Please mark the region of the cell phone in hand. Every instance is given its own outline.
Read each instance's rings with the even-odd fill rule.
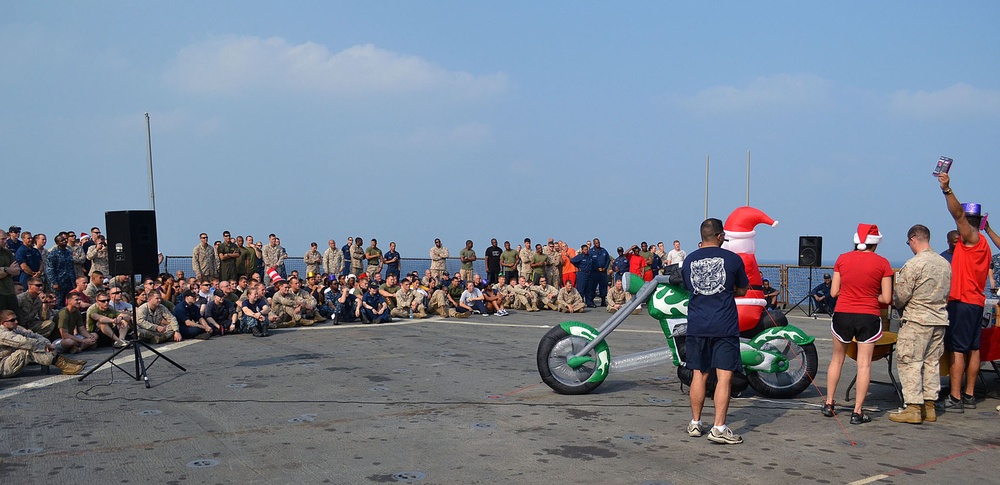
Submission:
[[[935,177],[939,176],[942,173],[948,173],[953,162],[953,159],[946,157],[940,157],[932,174]]]
[[[984,213],[979,226],[979,231],[983,231],[986,229],[989,213]]]

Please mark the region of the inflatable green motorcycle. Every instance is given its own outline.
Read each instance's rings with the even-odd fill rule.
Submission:
[[[625,288],[636,296],[597,329],[580,322],[564,322],[550,329],[540,341],[537,352],[537,365],[542,380],[555,391],[562,394],[584,394],[598,387],[612,370],[631,370],[671,360],[677,368],[678,378],[686,385],[690,385],[694,373],[685,367],[685,347],[688,295],[676,270],[672,274],[656,276],[652,281],[645,282],[637,275],[625,274]],[[818,359],[813,337],[791,325],[780,311],[764,311],[755,327],[741,330],[740,347],[744,374],[735,373],[731,384],[734,397],[738,396],[749,385],[761,396],[772,398],[792,398],[808,388],[817,371]],[[650,315],[661,324],[668,346],[613,358],[605,339],[644,301]],[[714,388],[715,374],[709,378],[709,395]]]

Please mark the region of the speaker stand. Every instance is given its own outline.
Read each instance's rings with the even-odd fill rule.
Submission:
[[[813,267],[810,267],[808,288],[806,295],[784,313],[786,316],[796,308],[800,306],[802,302],[808,301],[806,315],[808,317],[816,318],[814,310],[814,303],[809,292],[811,292],[813,287]]]
[[[162,358],[183,372],[187,372],[185,368],[139,339],[136,317],[138,308],[133,305],[134,313],[129,332],[126,346],[116,350],[107,358],[78,378],[78,382],[82,382],[87,377],[102,367],[107,364],[117,368],[137,381],[142,379],[146,388],[150,388],[150,382],[148,376],[147,369],[160,358]],[[134,374],[114,362],[114,358],[128,349],[133,349],[135,367]],[[147,365],[142,355],[142,347],[151,352],[157,356]],[[132,274],[133,287],[135,287],[134,276]],[[135,302],[133,289],[132,302]]]
[[[128,345],[116,350],[113,354],[78,378],[78,381],[82,381],[91,374],[102,367],[107,364],[117,368],[137,381],[141,378],[144,382],[146,389],[150,388],[150,382],[148,377],[147,370],[157,359],[162,358],[180,370],[186,372],[185,368],[142,341],[136,336],[127,341]],[[115,363],[113,359],[121,353],[130,349],[134,350],[135,374],[132,373]],[[150,351],[157,356],[147,366],[142,355],[142,347]]]

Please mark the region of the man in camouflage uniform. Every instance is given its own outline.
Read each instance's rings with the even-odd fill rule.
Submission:
[[[19,309],[19,324],[26,329],[33,332],[49,338],[55,329],[55,322],[43,313],[43,286],[41,278],[30,278],[26,290],[17,296],[17,300]]]
[[[3,309],[0,313],[0,377],[15,377],[30,361],[43,365],[54,365],[60,369],[63,374],[72,375],[79,374],[83,369],[86,361],[73,360],[56,354],[57,346],[53,344],[45,337],[19,326],[16,314],[13,310]],[[3,249],[10,251],[4,243]]]
[[[617,279],[614,286],[609,291],[607,295],[608,300],[607,303],[607,309],[608,313],[615,313],[631,299],[631,295],[626,291],[624,289],[621,279]],[[637,310],[633,313],[637,313],[638,309]]]
[[[174,315],[162,304],[162,297],[159,291],[153,290],[146,294],[147,301],[139,306],[136,311],[136,323],[139,338],[148,343],[159,343],[171,340],[179,343],[182,339],[177,321]]]
[[[557,299],[559,291],[557,287],[548,284],[547,277],[542,277],[539,282],[539,284],[531,287],[531,291],[535,293],[539,308],[554,311],[558,311]]]
[[[297,325],[307,326],[303,313],[304,311],[301,300],[293,293],[290,283],[286,281],[280,281],[276,283],[278,290],[273,296],[270,301],[271,312],[275,323],[275,327],[282,328],[294,327]],[[308,325],[313,323],[309,320]]]
[[[356,276],[360,277],[363,271],[365,258],[365,251],[362,245],[362,238],[359,236],[354,239],[354,243],[350,248],[350,272]]]
[[[545,276],[548,281],[553,282],[557,282],[561,280],[560,276],[562,263],[562,256],[559,248],[556,244],[553,238],[549,238],[548,244],[542,248],[544,254],[548,259],[545,266]]]
[[[435,313],[442,317],[452,317],[457,316],[455,311],[448,302],[447,293],[444,289],[438,288],[433,290],[429,302],[429,306],[428,310],[432,313]]]
[[[400,289],[395,293],[396,305],[390,312],[390,316],[404,319],[409,318],[411,315],[416,318],[426,318],[427,314],[421,300],[420,294],[411,289],[410,279],[404,279],[400,281]]]
[[[557,299],[559,311],[569,313],[582,313],[586,305],[578,291],[573,286],[570,282],[567,281],[562,289],[559,291]]]
[[[532,256],[536,253],[531,244],[530,238],[525,238],[523,247],[517,252],[521,262],[521,266],[519,270],[519,277],[522,276],[530,279],[532,274],[532,269],[530,265]],[[510,284],[514,284],[513,280]]]
[[[217,256],[214,248],[208,244],[208,235],[205,233],[200,233],[200,243],[194,247],[192,254],[192,266],[195,273],[195,277],[200,280],[204,280],[218,277],[217,266]]]
[[[494,291],[501,299],[505,307],[509,306],[513,308],[514,302],[514,293],[511,285],[507,283],[507,278],[505,274],[501,274],[498,278],[498,283],[493,286]]]
[[[86,251],[74,232],[69,232],[67,236],[67,245],[72,254],[72,258],[75,272],[74,281],[76,277],[87,275],[87,272],[85,266],[88,261],[86,257]]]
[[[303,261],[306,265],[307,277],[311,275],[316,276],[320,275],[322,270],[322,256],[318,251],[318,245],[315,241],[310,244],[310,249],[306,252],[303,258]]]
[[[517,285],[512,285],[511,290],[514,296],[513,308],[520,310],[525,310],[529,312],[534,312],[539,311],[536,301],[536,297],[535,293],[531,291],[530,286],[527,280],[524,276],[520,276]]]
[[[56,308],[62,308],[65,304],[65,297],[73,288],[76,275],[75,255],[69,247],[71,233],[61,233],[55,237],[56,247],[50,251],[47,261],[46,275],[56,295]]]
[[[87,250],[87,257],[91,262],[90,275],[94,274],[96,272],[100,272],[102,275],[106,275],[110,274],[106,240],[103,235],[98,235],[96,243]]]
[[[307,288],[303,287],[301,279],[293,276],[289,280],[290,292],[294,297],[297,304],[301,307],[302,321],[301,326],[307,326],[327,320],[317,311],[318,301]]]
[[[269,243],[263,246],[262,251],[262,259],[264,264],[265,270],[272,268],[278,269],[281,252],[281,248],[278,244],[278,239],[275,234],[269,234]],[[283,274],[281,278],[287,278]]]
[[[8,233],[0,231],[0,269],[0,310],[9,310],[15,312],[19,310],[18,302],[15,293],[14,281],[20,277],[20,266],[16,263],[15,254],[7,247]],[[72,283],[66,287],[68,292],[72,285]]]
[[[446,268],[446,260],[450,255],[449,251],[447,247],[443,247],[440,239],[435,239],[434,245],[430,250],[431,267],[430,268],[431,273],[434,278],[440,279]]]
[[[899,271],[895,279],[893,296],[895,307],[904,309],[896,344],[897,364],[904,401],[907,405],[901,412],[889,414],[890,421],[918,424],[924,421],[936,421],[935,405],[940,389],[939,362],[944,350],[944,335],[948,325],[948,317],[946,308],[951,282],[951,265],[929,247],[930,233],[927,227],[919,224],[909,228],[907,243],[914,255]]]
[[[223,240],[219,247],[218,255],[220,272],[219,279],[226,280],[236,280],[237,276],[237,260],[241,254],[240,249],[232,239],[230,231],[223,231]]]
[[[337,246],[335,240],[331,239],[328,242],[328,246],[323,255],[323,272],[327,274],[336,276],[341,274],[344,262],[343,253]]]

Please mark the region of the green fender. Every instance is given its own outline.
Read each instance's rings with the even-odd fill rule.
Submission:
[[[597,357],[597,366],[594,372],[588,380],[588,382],[602,382],[607,376],[610,366],[610,353],[608,345],[605,341],[600,341],[593,350]],[[592,342],[597,337],[598,333],[596,329],[582,322],[563,322],[559,325],[567,334],[580,337]],[[578,368],[586,363],[595,361],[588,355],[570,358],[567,363],[572,368]]]
[[[771,340],[780,339],[786,339],[800,346],[807,345],[813,343],[815,339],[796,327],[790,324],[782,327],[775,327],[769,328],[754,337],[749,343],[754,348],[760,349],[763,344]]]

